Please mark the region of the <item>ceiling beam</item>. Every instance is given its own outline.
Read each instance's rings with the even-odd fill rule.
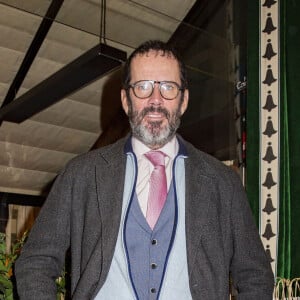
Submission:
[[[53,0],[50,5],[31,43],[27,51],[15,77],[9,88],[5,98],[2,103],[1,108],[5,106],[9,103],[13,101],[29,70],[43,42],[46,36],[54,21],[56,16],[60,9],[64,1],[65,0]]]
[[[101,43],[89,50],[67,65],[15,100],[0,109],[0,122],[4,120],[19,123],[32,116],[81,88],[111,71],[121,66],[126,59],[127,53],[107,45]]]

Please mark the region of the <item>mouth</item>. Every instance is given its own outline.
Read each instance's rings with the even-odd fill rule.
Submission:
[[[150,112],[148,113],[147,113],[145,117],[148,119],[156,120],[160,120],[165,118],[166,117],[165,114],[161,113],[154,112]]]
[[[161,122],[166,119],[168,119],[169,112],[164,108],[158,107],[159,108],[152,107],[148,107],[144,109],[141,115],[142,117],[143,118],[151,122]]]

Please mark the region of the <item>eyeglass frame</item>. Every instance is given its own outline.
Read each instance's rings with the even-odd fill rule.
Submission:
[[[154,91],[154,86],[155,84],[159,84],[159,91],[162,98],[169,101],[173,100],[178,96],[179,92],[182,92],[186,89],[182,87],[176,82],[172,81],[165,81],[147,80],[139,80],[132,84],[127,85],[127,89],[128,91],[131,87],[132,89],[134,94],[137,98],[141,99],[145,99],[151,97]],[[144,97],[140,97],[136,95],[134,87],[140,82],[144,82],[143,81],[151,83],[152,87],[152,90],[149,96]],[[161,86],[166,83],[170,83],[175,84],[175,85],[178,89],[178,91],[175,97],[170,99],[163,96],[161,90]]]

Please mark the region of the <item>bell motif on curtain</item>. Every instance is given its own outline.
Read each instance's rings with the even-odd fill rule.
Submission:
[[[271,174],[271,169],[269,168],[266,176],[265,181],[262,185],[268,188],[269,189],[271,189],[271,187],[277,184],[273,179],[272,172]]]
[[[271,238],[275,236],[274,232],[273,234],[271,223],[270,225],[270,220],[267,220],[268,224],[266,224],[265,231],[262,236],[268,240],[272,239]]]
[[[267,197],[265,208],[264,206],[263,211],[267,213],[269,215],[274,211],[277,209],[273,207],[272,198],[270,196],[272,195],[268,194],[268,199]]]
[[[272,145],[270,141],[268,144],[268,145],[265,156],[262,158],[263,160],[268,162],[269,163],[270,163],[277,158],[273,153],[273,149],[271,145]]]
[[[278,105],[274,104],[273,97],[270,90],[269,92],[268,90],[268,94],[266,98],[266,102],[264,106],[263,105],[263,109],[269,110],[268,111],[269,113],[272,109],[278,107],[276,106]]]
[[[263,133],[263,134],[268,136],[269,138],[274,134],[277,132],[274,128],[273,125],[271,118],[272,117],[268,117],[268,120],[266,124],[266,128],[264,132]]]
[[[277,2],[273,0],[266,0],[264,4],[262,6],[269,8]]]
[[[273,24],[272,18],[271,17],[271,13],[268,13],[267,16],[268,16],[267,18],[265,27],[262,32],[269,34],[271,34],[271,32],[277,29]]]
[[[271,65],[268,65],[268,69],[266,73],[265,80],[264,79],[263,83],[268,85],[269,86],[273,85],[271,84],[273,83],[278,80],[275,77],[274,79],[273,73],[271,67]]]
[[[265,54],[261,57],[266,58],[269,60],[271,60],[274,55],[275,57],[277,53],[274,52],[271,42],[271,39],[268,39],[268,43],[267,44]]]
[[[268,245],[267,244],[266,254],[269,261],[271,263],[275,260],[272,258],[270,248],[269,250],[270,246]]]

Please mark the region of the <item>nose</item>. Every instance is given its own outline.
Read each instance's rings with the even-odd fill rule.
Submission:
[[[163,99],[160,92],[159,88],[159,84],[155,83],[154,86],[153,92],[149,99],[149,103],[153,105],[161,105],[163,103]]]

